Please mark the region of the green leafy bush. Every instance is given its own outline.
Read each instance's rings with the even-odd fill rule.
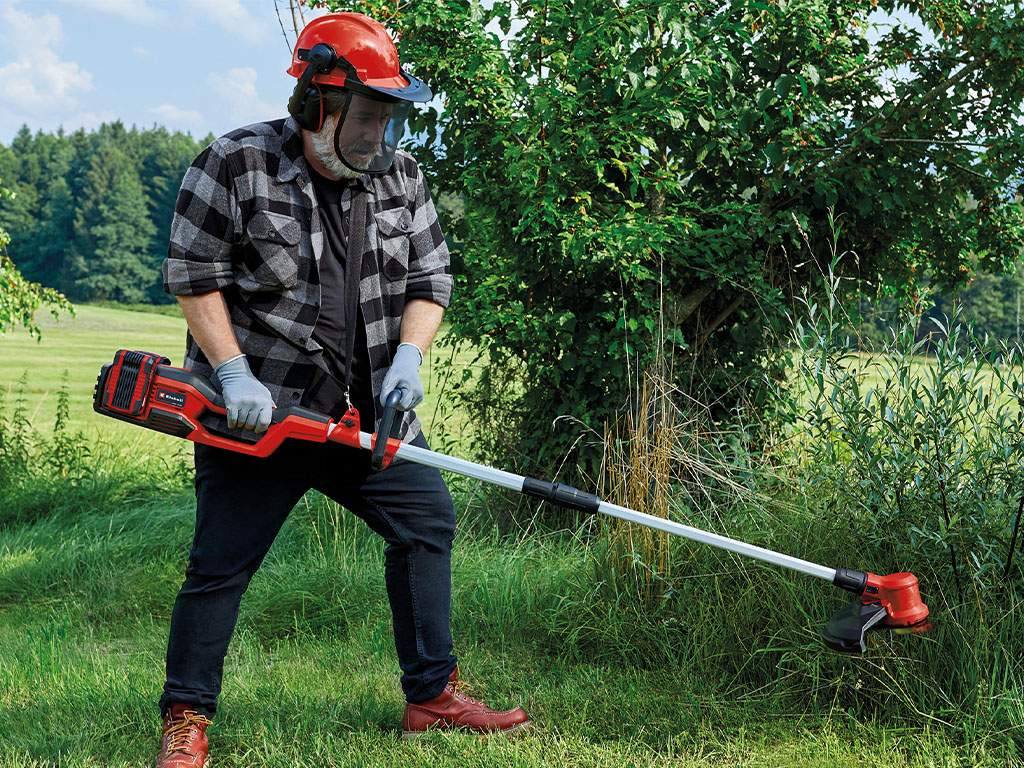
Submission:
[[[559,467],[595,476],[601,442],[576,439],[612,419],[658,354],[675,359],[673,383],[727,418],[739,402],[762,408],[786,365],[772,347],[792,302],[828,260],[824,242],[830,206],[845,216],[860,256],[843,267],[862,284],[909,296],[922,278],[952,289],[981,267],[1004,268],[1021,254],[1023,213],[1011,194],[1019,183],[1024,137],[1019,121],[1024,93],[1024,19],[1006,4],[939,2],[915,6],[925,33],[900,24],[876,26],[877,9],[895,12],[899,3],[810,0],[711,3],[529,2],[329,2],[322,6],[363,11],[395,29],[402,57],[439,91],[443,110],[430,109],[414,127],[427,140],[415,150],[436,189],[462,197],[464,213],[447,227],[459,244],[459,279],[448,315],[455,333],[485,350],[480,369],[461,391],[466,405],[480,415],[502,411],[503,444],[481,417],[482,447],[493,458],[546,476]],[[551,430],[558,415],[573,417]]]

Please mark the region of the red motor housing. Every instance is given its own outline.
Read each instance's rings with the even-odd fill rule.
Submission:
[[[94,410],[105,415],[196,442],[256,457],[267,457],[287,439],[298,439],[316,442],[329,441],[360,448],[359,412],[352,407],[335,423],[329,416],[301,407],[275,408],[269,428],[261,433],[228,427],[225,408],[221,396],[203,377],[188,370],[171,366],[167,358],[151,353],[121,349],[117,352],[112,363],[103,366],[98,377],[94,395]],[[392,437],[387,442],[381,460],[381,468],[388,466],[401,443]]]
[[[901,572],[881,576],[871,573],[867,573],[867,579],[861,599],[864,604],[878,602],[885,608],[887,616],[883,623],[890,627],[909,627],[922,623],[929,615],[928,606],[921,600],[917,576],[908,572]]]
[[[866,636],[868,632],[883,628],[899,632],[925,632],[932,626],[927,621],[929,608],[921,599],[917,576],[908,572],[881,575],[845,568],[837,568],[833,581],[835,585],[858,596],[859,600],[837,611],[830,620],[823,633],[824,640],[829,647],[841,652],[865,652],[867,648]]]

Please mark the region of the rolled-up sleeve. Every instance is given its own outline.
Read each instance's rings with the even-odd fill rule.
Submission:
[[[413,217],[410,242],[409,269],[406,291],[406,299],[427,299],[445,307],[450,304],[453,279],[451,274],[449,251],[441,229],[437,214],[423,175],[416,167],[415,179],[409,179],[409,183],[414,186],[411,197]]]
[[[194,295],[222,289],[234,282],[232,256],[242,233],[241,216],[235,192],[234,179],[223,144],[216,140],[199,155],[185,173],[177,199],[170,233],[168,253],[161,267],[165,291],[174,295]]]

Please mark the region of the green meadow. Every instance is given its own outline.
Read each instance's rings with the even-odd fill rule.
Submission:
[[[989,686],[971,710],[951,687],[951,669],[968,663],[949,652],[973,629],[948,619],[927,637],[884,636],[862,657],[841,656],[823,649],[817,632],[844,597],[811,580],[673,539],[669,552],[680,587],[656,603],[642,603],[611,576],[603,527],[591,520],[565,531],[534,524],[536,510],[521,504],[499,529],[491,507],[511,508],[509,494],[451,479],[460,521],[453,559],[453,629],[462,672],[474,695],[500,707],[523,704],[537,724],[529,736],[515,740],[440,733],[410,744],[399,739],[402,702],[383,575],[382,543],[357,518],[313,491],[298,504],[248,591],[228,657],[219,710],[209,734],[215,768],[375,766],[525,766],[673,766],[953,768],[1022,766],[1024,706],[1010,676],[999,686],[978,672],[977,686]],[[75,768],[147,766],[160,739],[157,709],[170,611],[184,572],[194,519],[188,443],[99,416],[90,407],[97,370],[120,346],[161,352],[180,365],[185,325],[177,316],[82,305],[74,318],[44,319],[41,344],[19,332],[0,337],[0,382],[10,416],[23,372],[28,371],[24,402],[32,424],[44,438],[53,425],[55,399],[67,370],[71,426],[88,435],[89,455],[64,472],[47,470],[45,446],[0,485],[0,768]],[[824,562],[887,562],[887,552],[853,536],[813,503],[780,488],[786,507],[747,504],[707,509],[672,507],[699,525]],[[1020,620],[976,629],[977,637],[1012,648]],[[420,411],[428,423],[442,389],[435,380]],[[933,609],[947,614],[944,598],[932,591]]]

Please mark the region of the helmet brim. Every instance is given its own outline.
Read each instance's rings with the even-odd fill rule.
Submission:
[[[396,100],[415,102],[429,102],[433,97],[433,92],[429,85],[404,70],[400,70],[401,75],[408,81],[407,86],[394,82],[400,78],[390,78],[377,80],[371,79],[361,83],[361,85],[371,91]]]

